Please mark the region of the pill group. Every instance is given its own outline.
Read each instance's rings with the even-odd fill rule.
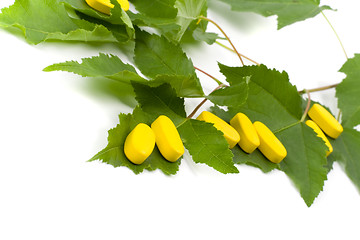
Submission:
[[[279,163],[286,157],[287,153],[286,149],[280,141],[272,132],[266,125],[258,121],[252,123],[250,119],[246,115],[242,113],[237,113],[230,121],[230,125],[223,120],[210,112],[204,111],[199,115],[197,119],[211,123],[213,123],[216,128],[223,133],[225,138],[228,141],[230,148],[234,148],[237,143],[242,150],[250,154],[257,148],[261,151],[264,156],[270,161],[274,163]]]
[[[208,111],[203,111],[197,118],[197,120],[208,122],[213,124],[215,128],[223,133],[224,137],[228,143],[230,148],[235,147],[237,143],[243,151],[249,154],[257,149],[270,161],[274,163],[280,163],[287,155],[287,150],[281,142],[267,126],[261,122],[257,121],[253,123],[244,113],[238,113],[230,120],[230,124]],[[184,154],[184,147],[179,134],[173,122],[167,116],[161,115],[149,126],[143,123],[139,123],[128,135],[125,141],[124,150],[126,156],[133,164],[142,164],[151,154],[156,144],[160,152],[165,159],[171,162],[177,161]],[[333,152],[333,148],[324,133],[333,138],[337,138],[342,133],[343,129],[339,122],[323,107],[318,104],[314,104],[308,113],[309,117],[313,120],[306,120],[306,125],[313,129],[319,138],[320,137],[328,148],[326,156]]]
[[[333,148],[330,143],[325,134],[334,139],[338,138],[343,131],[343,128],[339,122],[335,119],[333,115],[329,112],[322,106],[316,103],[311,108],[308,113],[308,116],[313,120],[309,120],[305,122],[308,126],[312,128],[317,134],[317,136],[321,138],[325,143],[328,148],[326,155],[327,157],[332,151],[333,153]]]
[[[151,125],[151,127],[143,123],[139,123],[128,135],[125,141],[124,146],[124,152],[126,156],[132,163],[137,164],[142,164],[151,154],[156,144],[160,152],[165,159],[171,162],[175,162],[183,155],[184,151],[184,147],[179,134],[176,128],[171,119],[166,116],[160,115]]]

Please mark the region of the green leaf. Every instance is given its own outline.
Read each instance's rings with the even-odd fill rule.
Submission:
[[[342,124],[347,127],[351,128],[360,124],[360,97],[359,99],[360,93],[360,54],[355,54],[355,57],[347,61],[340,70],[348,76],[336,87],[336,96],[338,99],[338,105],[341,110],[342,114]]]
[[[204,15],[203,13],[206,12],[207,8],[207,4],[206,0],[195,0],[197,1],[189,0],[176,0],[175,6],[178,10],[178,14],[177,16],[176,23],[180,26],[180,30],[173,36],[169,37],[172,39],[177,42],[179,42],[191,23],[198,20],[199,16]]]
[[[185,146],[188,150],[192,157],[194,162],[199,163],[204,163],[218,171],[222,173],[238,173],[238,169],[234,165],[232,158],[233,156],[230,150],[227,142],[223,136],[223,133],[217,130],[212,124],[201,121],[191,119],[182,123],[178,128],[178,130]]]
[[[195,76],[195,71],[191,60],[187,58],[187,57],[179,45],[176,45],[170,42],[164,37],[160,37],[156,35],[151,35],[145,32],[138,31],[136,34],[137,36],[136,41],[134,62],[144,75],[149,77],[154,78],[158,75],[180,75],[184,76],[193,75]]]
[[[94,25],[94,29],[90,31],[82,29],[78,29],[65,34],[57,32],[55,33],[48,33],[46,37],[46,39],[40,41],[50,40],[71,41],[90,42],[109,43],[113,43],[119,41],[119,40],[115,34],[102,25]],[[31,43],[32,43],[36,44],[40,42],[33,42],[28,38],[27,40]],[[126,38],[127,42],[128,38]]]
[[[43,41],[51,39],[62,40],[66,40],[92,42],[115,42],[116,40],[110,31],[109,31],[104,27],[79,19],[70,18],[63,5],[57,1],[35,0],[16,0],[14,4],[7,8],[3,8],[0,17],[0,26],[5,27],[16,27],[22,30],[26,38],[30,43],[37,44]]]
[[[164,115],[170,118],[174,123],[176,125],[182,122],[185,117],[186,119],[186,113],[184,107],[184,99],[177,97],[175,90],[171,88],[170,84],[163,84],[157,87],[153,87],[143,84],[135,82],[131,82],[133,87],[136,95],[136,99],[140,105],[143,110],[152,116],[154,121],[159,115]]]
[[[208,99],[214,103],[218,105],[232,107],[238,107],[244,104],[246,101],[248,94],[248,85],[247,83],[243,81],[229,86],[229,87],[222,88],[215,91],[210,94],[207,98]]]
[[[154,0],[150,1],[146,0],[132,0],[131,2],[133,3],[136,9],[137,10],[141,13],[154,18],[175,18],[177,15],[177,10],[174,6],[175,2],[175,0]]]
[[[228,118],[233,117],[236,113],[241,112],[245,113],[252,121],[261,121],[271,129],[281,141],[287,150],[288,154],[286,158],[280,163],[280,168],[289,176],[300,191],[302,197],[308,206],[310,206],[323,187],[327,175],[326,146],[324,142],[317,136],[313,130],[300,121],[302,114],[302,100],[296,89],[289,81],[288,76],[285,72],[281,73],[275,70],[268,69],[264,66],[255,66],[236,68],[232,68],[220,65],[221,72],[227,77],[227,81],[232,83],[244,81],[248,82],[249,90],[248,98],[246,103],[239,107],[229,107],[228,114]]]
[[[80,75],[84,77],[106,77],[118,81],[128,83],[131,81],[147,81],[139,76],[136,71],[134,67],[128,64],[124,64],[117,56],[112,55],[108,55],[100,53],[99,56],[88,58],[83,58],[81,63],[75,61],[71,61],[50,65],[43,70],[47,72],[54,71],[65,71],[74,73]]]
[[[297,91],[296,87],[289,82],[289,78],[286,72],[281,73],[275,70],[269,70],[265,65],[257,66],[249,66],[237,68],[228,67],[220,64],[219,66],[222,73],[226,76],[226,80],[232,85],[246,81],[246,77],[250,76],[249,87],[250,90],[247,101],[244,105],[239,108],[233,108],[232,113],[241,110],[251,119],[261,121],[274,130],[280,129],[297,122],[302,118],[302,101],[300,96]]]
[[[115,167],[125,166],[132,170],[136,174],[142,173],[144,169],[151,171],[158,169],[162,171],[167,175],[171,175],[176,174],[179,168],[180,163],[180,159],[173,163],[165,160],[162,156],[156,146],[153,152],[145,161],[145,162],[139,165],[134,164],[127,159],[124,150],[124,144],[127,136],[137,124],[142,123],[151,124],[148,115],[142,112],[140,108],[135,108],[133,114],[120,114],[119,117],[120,124],[119,124],[113,129],[109,130],[108,141],[108,145],[102,150],[89,160],[90,161],[100,160],[105,163],[109,164]]]
[[[253,153],[249,154],[243,151],[239,146],[235,146],[232,150],[234,156],[233,161],[236,164],[244,164],[258,168],[263,172],[266,173],[270,172],[275,169],[279,169],[279,165],[271,162],[266,159],[259,150],[255,150]]]
[[[232,10],[236,11],[247,12],[254,12],[263,16],[267,17],[275,15],[279,16],[278,17],[278,30],[286,26],[294,23],[300,21],[313,17],[320,13],[322,10],[331,9],[330,7],[326,6],[320,6],[320,0],[271,0],[273,1],[265,0],[255,0],[257,1],[249,0],[220,0],[230,5]]]
[[[64,3],[67,8],[70,8],[77,11],[92,17],[114,24],[125,25],[129,25],[127,26],[132,28],[131,20],[129,23],[129,19],[127,16],[126,12],[122,10],[119,4],[116,0],[115,1],[111,1],[114,5],[114,9],[111,9],[111,14],[109,15],[100,12],[90,7],[85,1],[73,0],[58,0],[62,3]]]
[[[101,26],[106,29],[106,30],[112,34],[113,38],[115,38],[116,43],[128,43],[129,41],[134,39],[134,34],[133,29],[130,28],[125,25],[120,25],[112,24],[108,22],[98,19],[92,17],[87,15],[80,12],[77,12],[73,15],[75,15],[81,19],[97,25],[97,26]]]
[[[125,43],[132,39],[134,39],[135,35],[135,30],[133,26],[130,18],[124,10],[122,10],[119,4],[116,0],[111,0],[115,7],[111,9],[110,16],[102,13],[94,9],[87,5],[85,1],[71,0],[62,0],[62,4],[63,2],[67,8],[67,12],[72,13],[68,15],[74,18],[77,17],[92,23],[106,27],[120,43]]]
[[[326,157],[326,152],[327,148],[321,138],[317,137],[315,132],[304,123],[300,123],[276,133],[276,135],[284,145],[289,155],[280,163],[280,167],[290,178],[298,189],[307,206],[311,206],[314,200],[323,189],[324,182],[327,178],[328,169],[326,167],[327,162]]]
[[[129,11],[129,15],[133,22],[135,24],[139,26],[146,26],[155,28],[159,29],[162,35],[174,35],[180,30],[180,26],[176,24],[176,18],[178,10],[174,6],[176,0],[157,0],[153,1],[141,0],[132,1],[139,13],[136,14]]]
[[[218,34],[214,33],[208,32],[205,31],[200,28],[196,28],[193,32],[192,37],[197,41],[203,41],[210,45],[211,45],[216,42],[217,39],[221,39]]]
[[[360,132],[350,128],[345,127],[343,133],[335,140],[329,139],[335,151],[330,155],[338,162],[342,165],[347,175],[360,191],[360,147],[359,149],[360,143]]]
[[[158,75],[153,81],[148,82],[153,84],[150,86],[156,86],[165,83],[169,83],[171,86],[176,92],[178,97],[189,97],[187,98],[196,97],[204,97],[204,95],[199,79],[194,76],[190,76],[170,75]]]
[[[176,96],[176,92],[169,84],[165,84],[155,87],[151,87],[141,83],[137,83],[133,82],[133,86],[137,101],[138,101],[143,111],[151,115],[151,119],[154,120],[160,115],[166,115],[173,121],[178,130],[184,145],[192,156],[194,162],[199,163],[204,163],[223,173],[234,173],[239,172],[232,161],[232,154],[229,148],[229,146],[222,133],[215,128],[212,124],[186,118],[186,114],[184,108],[184,100]]]
[[[149,27],[156,28],[165,36],[170,36],[174,35],[180,30],[180,26],[176,24],[176,19],[174,18],[158,18],[152,17],[139,13],[135,14],[128,10],[128,14],[132,21],[134,25],[141,26],[145,26]]]

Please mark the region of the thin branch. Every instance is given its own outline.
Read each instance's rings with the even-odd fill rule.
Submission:
[[[199,17],[199,18],[210,22],[216,26],[222,33],[231,45],[234,51],[235,51],[239,58],[242,64],[243,66],[244,64],[244,63],[241,56],[233,44],[230,39],[224,31],[217,23],[210,19],[206,17],[202,16]]]
[[[200,72],[206,75],[212,79],[218,83],[216,84],[222,85],[220,84],[224,84],[222,82],[208,73],[194,66],[195,69]]]
[[[339,112],[337,116],[337,121],[340,122],[342,111],[340,109]]]
[[[308,98],[307,105],[302,117],[300,121],[303,122],[305,119],[310,108],[311,103],[311,99],[310,92],[307,90],[305,90],[307,94]]]
[[[347,59],[348,59],[348,55],[347,54],[340,38],[332,24],[331,24],[329,20],[323,12],[322,10],[321,13],[327,22],[328,23],[335,34],[340,44],[346,58]]]
[[[339,83],[335,84],[334,84],[322,87],[311,89],[305,89],[297,92],[300,94],[303,94],[307,92],[308,91],[309,93],[314,92],[316,92],[326,90],[337,87],[340,84]]]
[[[201,103],[197,105],[193,111],[189,114],[187,118],[190,119],[191,119],[202,106],[208,99],[206,98],[201,102],[199,102]],[[226,85],[222,84],[219,85],[219,86],[214,89],[211,93],[223,87],[227,87]]]
[[[215,41],[215,43],[224,48],[236,54],[236,52],[231,48],[223,44],[218,41]],[[261,65],[259,63],[242,54],[240,53],[239,53],[242,57],[252,62],[257,65]]]

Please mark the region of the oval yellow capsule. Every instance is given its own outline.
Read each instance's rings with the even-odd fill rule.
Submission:
[[[319,127],[315,122],[311,120],[308,120],[304,123],[311,128],[316,132],[318,137],[322,138],[322,139],[325,143],[328,148],[328,151],[326,152],[326,156],[330,156],[328,155],[333,152],[333,148],[329,141],[325,135]]]
[[[155,146],[155,135],[152,129],[147,125],[143,123],[139,123],[130,133],[127,137],[125,141],[124,147],[124,151],[126,156],[132,163],[136,164],[140,164],[144,162],[151,154]]]
[[[233,148],[240,140],[240,136],[236,130],[231,126],[223,120],[215,115],[207,111],[203,111],[197,118],[197,120],[205,121],[206,122],[213,123],[214,125],[219,131],[223,132],[225,138],[229,144],[230,148]]]
[[[96,10],[108,15],[110,15],[111,9],[115,7],[114,6],[111,2],[110,0],[85,0],[88,5]],[[123,10],[125,11],[129,10],[129,4],[128,0],[117,0]]]
[[[238,132],[240,136],[240,140],[238,144],[244,151],[248,153],[252,153],[260,144],[260,140],[256,131],[251,121],[245,114],[241,113],[237,113],[230,121],[230,125]]]
[[[336,120],[332,114],[328,112],[325,108],[318,104],[314,104],[309,111],[308,114],[311,119],[329,136],[335,139],[343,132],[343,128],[340,123]]]
[[[258,134],[260,141],[259,149],[267,159],[274,163],[279,163],[287,156],[287,152],[285,148],[278,138],[275,136],[267,126],[260,122],[256,121],[253,125],[255,128]]]
[[[174,162],[184,154],[184,147],[179,134],[176,128],[171,119],[166,116],[161,115],[150,125],[155,134],[156,144],[164,158],[171,162]]]

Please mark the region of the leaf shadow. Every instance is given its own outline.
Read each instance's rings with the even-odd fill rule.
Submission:
[[[128,106],[132,108],[136,108],[137,102],[135,99],[135,95],[132,86],[129,84],[124,83],[115,81],[107,78],[97,77],[99,78],[86,78],[81,87],[85,91],[91,95],[96,96],[100,98],[111,98],[115,99]]]
[[[229,28],[237,29],[241,29],[241,31],[247,33],[247,34],[263,27],[264,24],[269,24],[269,19],[262,16],[258,14],[250,12],[245,12],[235,11],[231,10],[230,5],[227,4],[218,0],[212,0],[208,2],[208,7],[211,13],[210,17],[216,19],[221,19],[227,23],[225,24],[231,27]],[[277,29],[277,24],[276,17],[268,17],[273,18],[273,22],[270,21],[274,28]]]

